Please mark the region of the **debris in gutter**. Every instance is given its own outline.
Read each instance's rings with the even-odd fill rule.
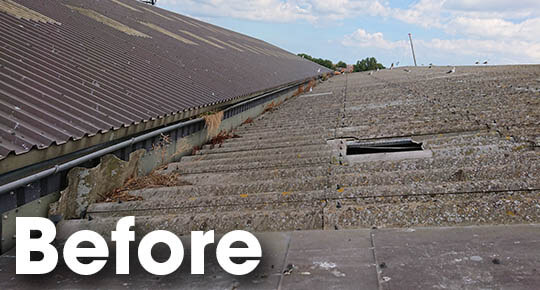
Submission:
[[[129,194],[129,191],[137,190],[145,188],[166,187],[174,186],[191,185],[191,183],[184,181],[180,179],[180,174],[176,173],[161,174],[154,171],[148,175],[128,179],[122,187],[117,188],[112,191],[108,193],[103,195],[103,200],[100,202],[104,202],[135,201],[142,200],[142,197]]]
[[[207,143],[211,144],[213,146],[217,146],[215,145],[221,146],[221,144],[223,144],[225,140],[234,138],[238,138],[242,137],[231,132],[222,131],[220,132]]]
[[[223,111],[218,112],[206,114],[201,117],[205,120],[205,126],[207,129],[207,138],[211,138],[215,136],[219,133],[219,128],[223,119]]]
[[[198,152],[199,150],[200,152],[201,148],[200,146],[194,146],[192,149],[192,150],[191,154],[194,155],[196,155]]]
[[[266,106],[263,112],[263,114],[267,112],[271,112],[273,111],[284,102],[282,101],[280,101],[276,103],[275,104],[273,100],[271,103]]]
[[[254,120],[250,117],[248,117],[242,124],[242,125],[249,124],[253,123]]]

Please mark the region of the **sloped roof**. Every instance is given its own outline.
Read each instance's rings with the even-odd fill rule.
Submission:
[[[60,144],[188,110],[225,102],[316,76],[329,70],[265,42],[140,2],[125,0],[70,0],[54,1],[0,0],[0,160],[11,153],[22,154],[34,148],[43,149],[53,144]]]

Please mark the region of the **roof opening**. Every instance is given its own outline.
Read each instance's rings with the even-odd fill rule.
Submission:
[[[347,144],[347,148],[346,155],[361,155],[365,154],[386,153],[395,152],[418,151],[423,151],[422,143],[417,143],[409,139],[404,140],[398,140],[379,142],[351,143]]]

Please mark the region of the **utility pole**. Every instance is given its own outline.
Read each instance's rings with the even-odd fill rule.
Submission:
[[[409,36],[411,48],[414,62],[415,68],[417,65],[417,64],[414,50],[412,38],[412,34],[410,33],[407,35]]]

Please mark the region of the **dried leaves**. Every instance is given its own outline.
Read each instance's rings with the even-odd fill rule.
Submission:
[[[235,138],[240,138],[240,136],[230,132],[221,131],[221,132],[214,137],[209,141],[209,144],[216,145],[222,145],[225,140]]]
[[[133,201],[142,200],[142,197],[129,194],[130,191],[146,188],[166,187],[188,185],[192,185],[188,182],[180,180],[180,174],[177,173],[161,174],[152,171],[149,175],[133,178],[128,179],[125,184],[121,187],[116,189],[109,193],[105,194],[103,201],[104,202]]]
[[[202,116],[202,117],[205,121],[205,125],[207,129],[207,137],[211,138],[212,137],[216,136],[219,131],[219,128],[221,124],[223,117],[223,111],[221,111],[216,113]]]

